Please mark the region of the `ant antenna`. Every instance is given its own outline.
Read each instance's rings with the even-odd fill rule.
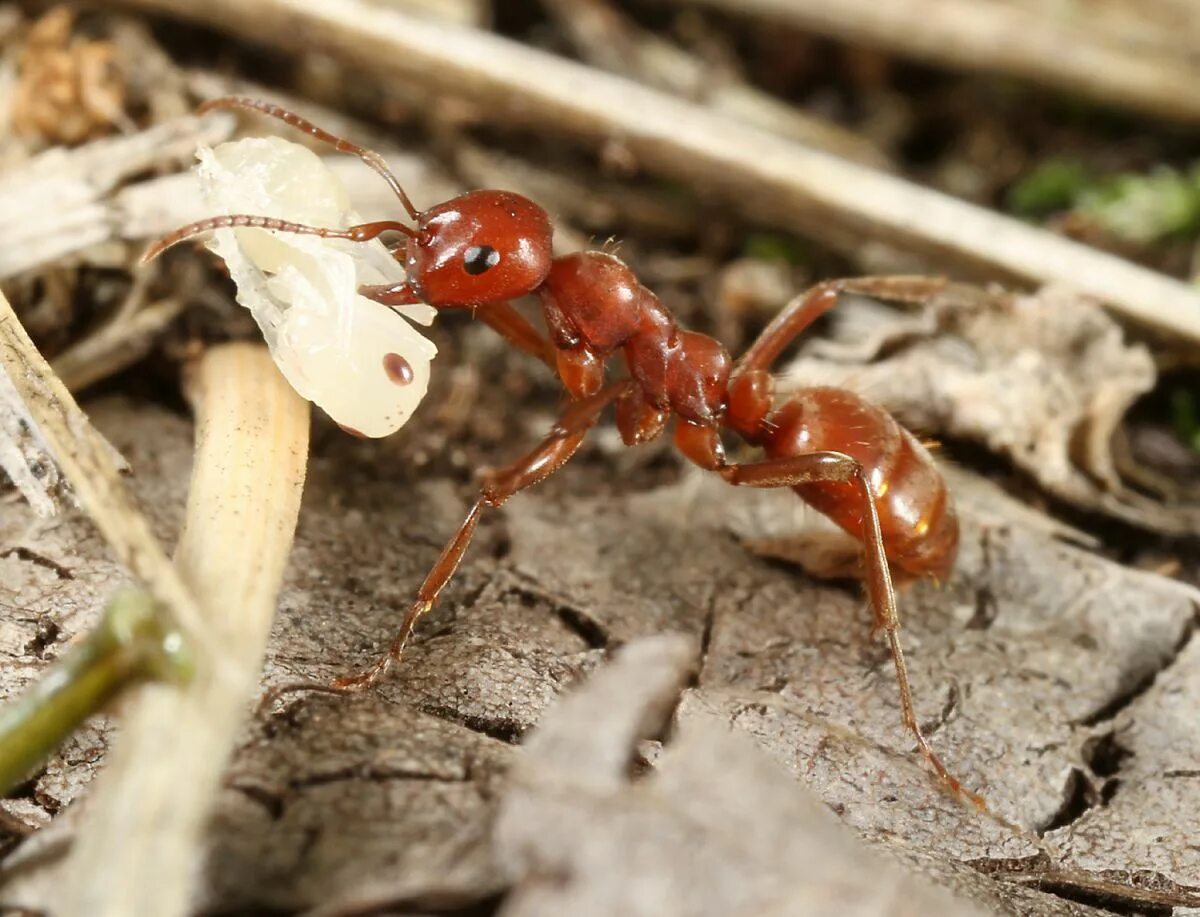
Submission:
[[[338,151],[355,155],[384,178],[411,218],[416,222],[419,213],[380,153],[359,146],[327,131],[289,110],[272,103],[248,97],[227,96],[208,100],[199,106],[197,113],[202,114],[218,108],[252,110],[271,116],[297,129],[305,132],[316,139],[331,145]]]
[[[217,229],[246,227],[361,242],[369,241],[388,231],[399,231],[416,240],[420,235],[417,230],[397,221],[383,221],[355,225],[343,230],[308,225],[270,217],[244,214],[236,214],[208,218],[185,225],[156,241],[142,256],[142,264],[151,261],[167,249],[191,237]]]

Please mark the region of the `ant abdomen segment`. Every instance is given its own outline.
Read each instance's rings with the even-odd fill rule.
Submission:
[[[769,457],[784,458],[815,451],[839,451],[858,461],[872,490],[888,559],[911,577],[947,578],[957,553],[958,524],[946,486],[928,450],[886,412],[842,388],[808,388],[795,393],[771,414],[771,427],[757,439]],[[793,489],[807,502],[861,542],[865,536],[863,513],[850,485],[837,482],[800,484]]]
[[[883,278],[824,282],[788,304],[735,365],[725,347],[711,337],[682,329],[659,299],[614,255],[593,251],[553,257],[551,218],[535,203],[510,191],[473,191],[424,211],[416,210],[378,156],[271,104],[231,98],[207,106],[251,108],[269,114],[359,157],[386,178],[415,225],[402,230],[410,237],[402,255],[409,275],[403,284],[359,288],[362,295],[388,305],[421,301],[440,309],[468,308],[516,346],[554,368],[572,400],[556,425],[530,453],[491,476],[419,589],[387,654],[363,674],[338,681],[339,690],[373,685],[400,657],[418,619],[434,605],[464,556],[481,515],[549,475],[570,460],[607,405],[615,404],[619,431],[628,445],[652,440],[675,419],[674,443],[688,460],[738,486],[789,488],[860,541],[864,549],[866,582],[877,628],[885,636],[895,665],[903,723],[946,788],[983,805],[946,770],[925,739],[917,720],[898,634],[899,620],[889,561],[908,576],[946,578],[955,560],[959,531],[950,495],[927,450],[883,410],[843,388],[808,388],[777,401],[769,370],[788,345],[848,291],[912,301],[931,294],[940,284],[925,279]],[[721,432],[732,431],[767,453],[761,461],[735,464],[725,458]],[[539,296],[549,337],[530,325],[507,301],[529,293]],[[622,355],[629,375],[606,385],[606,362]]]

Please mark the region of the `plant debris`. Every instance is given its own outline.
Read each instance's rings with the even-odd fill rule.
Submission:
[[[58,6],[50,10],[30,28],[17,68],[18,80],[13,92],[11,113],[12,125],[20,133],[47,144],[73,145],[108,133],[129,122],[125,112],[126,90],[122,65],[115,46],[107,40],[90,40],[74,33],[76,13],[68,7]]]
[[[1154,500],[1121,480],[1114,456],[1114,437],[1132,405],[1153,389],[1158,375],[1148,348],[1127,341],[1120,327],[1092,301],[1066,289],[1050,288],[1028,297],[950,284],[916,314],[851,303],[835,315],[833,339],[812,341],[802,355],[785,368],[786,385],[827,384],[848,386],[888,408],[910,428],[931,436],[973,441],[1007,459],[1054,496],[1083,509],[1100,512],[1153,531],[1176,535],[1200,533],[1200,505],[1168,504]]]
[[[11,309],[0,322],[0,696],[19,693],[88,633],[105,602],[132,574],[193,622],[203,608],[227,616],[240,674],[212,717],[155,692],[94,717],[0,807],[0,907],[155,917],[200,913],[762,913],[1166,914],[1200,907],[1200,866],[1185,829],[1200,818],[1192,727],[1199,571],[1195,402],[1200,383],[1193,98],[1200,21],[1184,0],[1040,5],[1033,0],[741,1],[492,0],[126,0],[83,10],[0,7],[0,274]],[[779,383],[852,386],[938,441],[962,524],[959,563],[944,583],[901,583],[899,605],[918,718],[948,768],[990,803],[984,814],[943,793],[900,722],[894,676],[858,583],[860,547],[786,492],[736,488],[685,467],[667,439],[635,451],[603,420],[570,466],[483,520],[468,558],[391,677],[361,697],[300,693],[252,717],[253,694],[302,680],[325,685],[376,660],[478,487],[477,472],[528,450],[561,411],[558,379],[464,314],[447,314],[428,330],[439,351],[423,404],[397,436],[356,441],[315,410],[305,495],[289,559],[283,529],[263,532],[276,485],[295,495],[299,452],[273,452],[241,412],[281,383],[224,267],[198,245],[180,245],[146,268],[136,264],[151,239],[211,213],[188,172],[197,146],[266,134],[313,147],[365,220],[395,219],[395,202],[373,170],[273,121],[193,112],[201,100],[232,94],[268,99],[383,155],[420,208],[478,186],[525,192],[555,216],[557,251],[615,251],[682,321],[741,352],[789,299],[816,281],[865,273],[946,273],[951,281],[927,302],[894,309],[851,296],[806,336]],[[199,357],[231,351],[258,357],[257,383],[210,363],[206,385],[230,384],[211,406],[256,463],[249,478],[202,460],[178,568],[163,551],[183,527],[195,431],[181,394]],[[282,588],[239,592],[244,561]]]

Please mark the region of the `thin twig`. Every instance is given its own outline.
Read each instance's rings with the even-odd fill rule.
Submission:
[[[257,684],[280,583],[293,538],[307,462],[309,406],[284,382],[263,346],[234,343],[208,351],[197,366],[190,392],[197,412],[196,452],[184,531],[176,556],[179,573],[197,598],[208,634],[223,647],[226,664],[220,672],[202,668],[183,690],[150,685],[132,699],[121,734],[95,792],[49,909],[62,917],[173,917],[191,912],[192,893],[203,855],[203,831],[219,786],[219,780]]]
[[[1055,14],[1050,3],[1038,11],[995,0],[814,0],[673,0],[678,6],[702,5],[762,18],[858,44],[864,44],[931,63],[967,70],[1011,75],[1112,105],[1172,120],[1191,122],[1200,121],[1200,95],[1180,89],[1200,83],[1200,68],[1191,57],[1166,44],[1153,48],[1093,24],[1093,16],[1080,16],[1067,20]]]
[[[742,80],[733,72],[714,72],[715,68],[689,51],[641,28],[608,0],[543,0],[543,4],[561,23],[579,55],[594,66],[634,78],[649,86],[691,99],[736,120],[746,122],[797,141],[858,162],[882,168],[888,165],[888,156],[871,141],[827,119],[806,112]]]
[[[152,303],[123,319],[112,321],[71,347],[56,358],[53,367],[67,388],[76,392],[108,377],[138,362],[152,350],[161,333],[182,311],[187,302],[181,298],[172,297]]]
[[[147,305],[146,300],[152,277],[158,272],[146,266],[133,271],[131,286],[119,306],[104,325],[75,343],[55,358],[52,367],[68,390],[75,392],[108,377],[138,361],[148,354],[165,328],[185,308],[186,300],[173,297]]]
[[[987,277],[1035,284],[1064,283],[1112,305],[1126,317],[1193,339],[1200,339],[1200,295],[1180,282],[1027,225],[889,175],[846,162],[712,113],[704,108],[484,32],[429,23],[356,0],[328,0],[318,5],[302,0],[123,0],[123,5],[197,21],[269,46],[330,54],[375,74],[381,80],[400,80],[470,102],[485,119],[570,133],[602,144],[618,139],[644,167],[689,181],[763,222],[775,222],[844,251],[856,252],[866,239],[886,242],[951,267]]]

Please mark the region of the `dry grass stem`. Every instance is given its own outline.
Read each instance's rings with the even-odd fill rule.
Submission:
[[[148,587],[154,597],[166,607],[194,646],[199,650],[204,644],[198,611],[188,591],[120,477],[115,450],[92,426],[62,383],[31,342],[5,297],[0,293],[0,376],[6,377],[33,432],[83,507],[123,564]]]
[[[1013,76],[1113,105],[1173,120],[1192,122],[1200,121],[1200,97],[1180,89],[1200,82],[1200,67],[1193,60],[1195,45],[1185,54],[1166,45],[1149,48],[1112,29],[1094,26],[1092,15],[1063,16],[1053,3],[1034,9],[996,0],[843,0],[833,3],[823,0],[673,0],[677,5],[714,7],[733,12],[757,16],[860,45],[871,46],[938,65]]]
[[[567,132],[601,144],[618,140],[643,167],[688,181],[762,221],[794,230],[845,251],[857,252],[865,239],[885,242],[922,255],[936,264],[989,277],[1032,284],[1063,283],[1103,300],[1128,318],[1193,339],[1200,339],[1200,295],[1183,283],[984,209],[761,131],[665,94],[480,31],[431,23],[355,0],[330,0],[318,6],[299,0],[219,0],[199,5],[183,0],[126,0],[124,5],[201,22],[258,43],[310,53],[326,53],[374,72],[381,80],[394,79],[469,101],[483,118]]]
[[[53,148],[0,178],[0,278],[6,278],[57,260],[113,237],[110,209],[105,199],[120,182],[135,174],[176,162],[190,162],[197,144],[213,144],[229,137],[235,121],[225,114],[211,118],[186,117],[147,129],[131,136],[98,140],[73,150]]]
[[[220,671],[206,666],[184,690],[150,685],[129,702],[122,733],[98,782],[50,909],[61,916],[170,917],[189,913],[204,850],[202,835],[228,758],[257,685],[283,571],[292,543],[307,462],[309,407],[283,380],[263,346],[232,344],[209,350],[197,365],[190,392],[197,414],[196,450],[184,532],[175,558],[179,574],[197,599],[208,635],[223,647],[226,664]]]

